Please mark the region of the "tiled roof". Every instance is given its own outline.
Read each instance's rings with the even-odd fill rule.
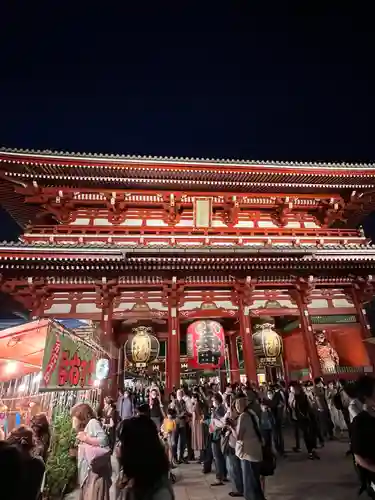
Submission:
[[[194,246],[190,245],[186,247],[182,245],[171,246],[163,245],[154,245],[150,246],[138,245],[131,246],[104,242],[102,244],[90,243],[60,243],[40,242],[30,243],[21,241],[11,242],[4,241],[0,243],[0,252],[4,250],[25,250],[47,252],[58,252],[64,253],[75,250],[88,251],[96,250],[101,253],[107,250],[117,250],[126,253],[156,253],[159,251],[163,253],[171,252],[176,253],[189,253],[196,252],[201,250],[215,254],[220,252],[231,253],[241,253],[254,252],[255,249],[260,253],[280,251],[287,253],[296,254],[311,253],[311,250],[345,251],[356,250],[375,253],[375,246],[368,243],[358,244],[351,243],[345,244],[327,243],[323,245],[309,244],[305,244],[299,247],[281,243],[272,243],[272,245],[261,247],[256,242],[253,246],[248,244],[246,246],[234,245],[229,247],[225,245],[221,246],[199,245]]]
[[[0,152],[24,155],[37,156],[44,156],[59,159],[72,159],[102,161],[103,160],[116,161],[123,160],[138,161],[142,162],[147,161],[154,162],[189,163],[193,164],[197,163],[202,164],[222,164],[246,166],[247,165],[290,167],[308,167],[325,168],[330,167],[335,169],[337,168],[350,169],[354,168],[359,169],[375,169],[375,163],[359,163],[337,162],[311,162],[256,160],[245,160],[241,159],[184,157],[139,155],[109,154],[78,152],[69,152],[53,150],[38,150],[7,148],[2,147]]]
[[[16,193],[14,189],[14,184],[4,179],[0,179],[0,204],[21,227],[25,227],[30,221],[34,220],[37,214],[41,212],[41,208],[38,206],[25,204],[23,195]]]

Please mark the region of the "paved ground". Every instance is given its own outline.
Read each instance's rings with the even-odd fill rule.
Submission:
[[[344,457],[348,444],[340,442],[329,442],[324,449],[319,450],[321,460],[312,462],[307,459],[305,453],[297,454],[290,453],[287,458],[279,461],[275,475],[267,479],[266,492],[267,500],[354,500],[357,495],[357,485],[355,475],[350,458]],[[209,487],[215,478],[213,474],[203,475],[200,466],[193,464],[179,466],[177,470],[178,479],[175,488],[176,500],[230,500],[228,494],[230,487],[226,485],[219,487]],[[66,498],[72,500],[78,499],[78,495],[72,494]]]

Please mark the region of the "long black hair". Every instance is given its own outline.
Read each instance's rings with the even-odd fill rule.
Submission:
[[[146,492],[151,490],[156,487],[160,480],[168,476],[169,462],[164,448],[159,438],[157,429],[153,421],[144,416],[140,416],[129,419],[123,421],[120,433],[121,452],[119,459],[120,465],[125,475],[128,480],[133,480],[135,490]]]

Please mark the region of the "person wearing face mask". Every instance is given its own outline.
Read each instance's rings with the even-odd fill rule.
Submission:
[[[179,389],[176,394],[176,399],[174,402],[174,408],[176,412],[176,427],[174,439],[173,454],[174,461],[177,463],[188,463],[184,456],[186,445],[186,434],[187,416],[188,414],[183,390]],[[179,456],[177,455],[179,450]]]
[[[116,409],[119,417],[123,420],[130,418],[134,416],[134,406],[128,390],[119,389],[118,393],[118,397],[116,405]]]
[[[314,460],[320,459],[315,450],[316,446],[315,417],[307,396],[299,383],[295,383],[290,386],[289,406],[290,408],[291,417],[295,427],[295,433],[296,445],[293,451],[300,452],[300,444],[299,433],[301,430],[306,448],[308,453],[309,459]]]
[[[351,424],[351,446],[355,461],[359,471],[362,484],[361,491],[366,490],[369,497],[375,499],[375,378],[368,376],[361,376],[356,383],[356,389],[359,400],[363,403],[363,409],[354,418]]]
[[[156,389],[152,389],[150,393],[150,415],[151,419],[155,424],[158,430],[159,432],[165,416],[160,399],[159,394],[159,393]]]
[[[280,456],[285,456],[285,452],[283,432],[283,426],[285,410],[286,405],[283,391],[281,389],[281,385],[275,384],[273,388],[273,395],[270,406],[273,415],[274,423],[274,434],[275,446],[277,451]]]
[[[261,466],[263,458],[263,441],[259,424],[259,420],[255,412],[249,409],[247,401],[245,397],[239,397],[235,403],[236,410],[239,415],[236,428],[236,436],[237,438],[235,451],[236,455],[241,461],[242,479],[244,492],[243,492],[245,500],[265,500],[261,482]]]
[[[317,415],[318,425],[321,430],[322,438],[328,438],[332,440],[334,438],[333,431],[334,427],[331,418],[326,395],[326,389],[324,385],[322,377],[317,377],[314,381],[314,392],[317,404]]]
[[[315,393],[313,384],[310,380],[305,383],[305,392],[312,411],[312,415],[313,417],[311,421],[311,425],[313,426],[315,434],[319,443],[320,447],[324,447],[324,438],[321,429],[319,419],[319,408],[317,398]]]
[[[212,398],[213,410],[212,409],[210,428],[212,452],[215,463],[216,473],[216,482],[211,485],[214,486],[219,486],[227,482],[227,469],[224,456],[221,449],[221,439],[224,426],[224,420],[226,412],[223,402],[223,398],[219,393],[215,393]]]

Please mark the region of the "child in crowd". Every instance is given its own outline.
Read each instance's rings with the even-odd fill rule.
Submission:
[[[167,416],[164,419],[162,426],[161,431],[168,453],[169,460],[172,466],[173,462],[173,449],[174,439],[176,428],[176,410],[172,408],[168,408]]]

